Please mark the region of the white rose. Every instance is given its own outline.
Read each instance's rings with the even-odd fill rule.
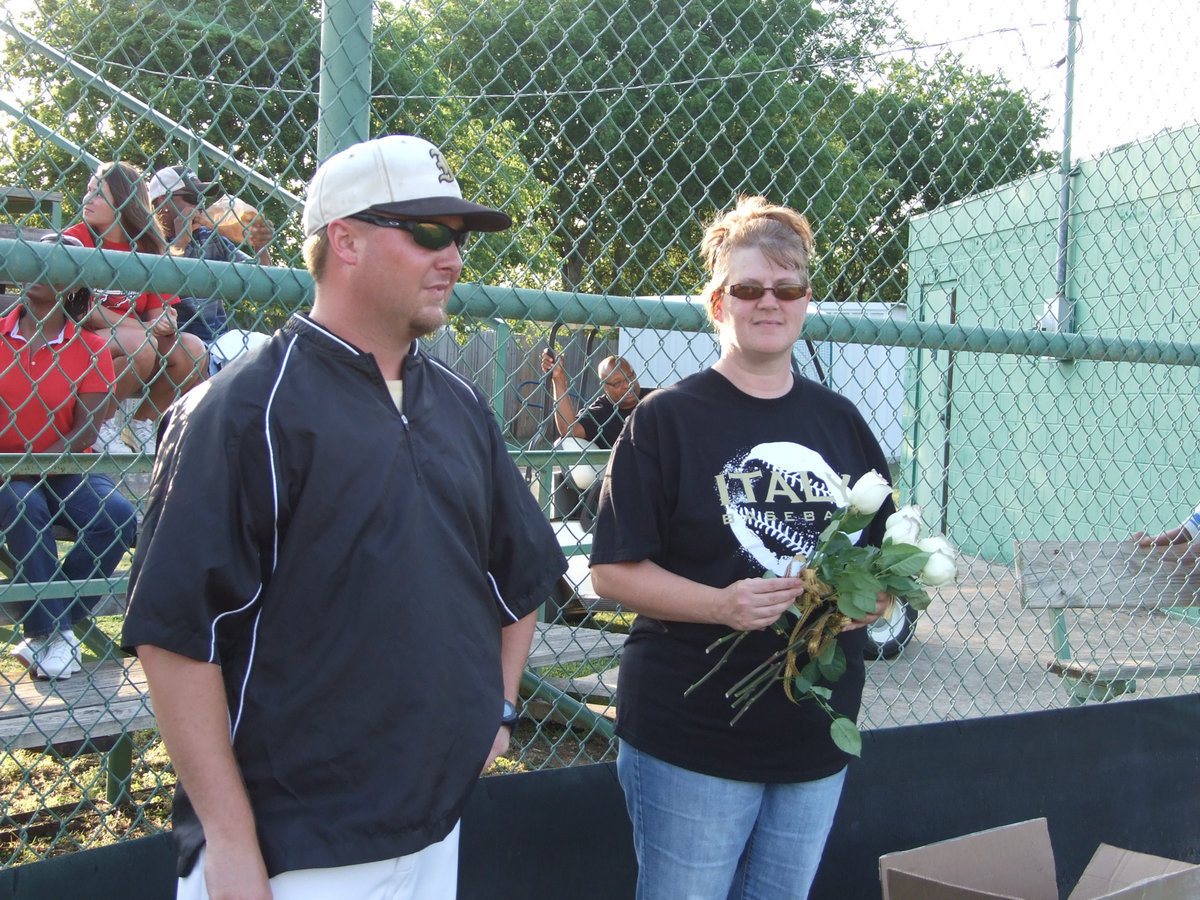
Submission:
[[[877,512],[884,502],[892,493],[892,487],[877,471],[873,470],[863,475],[852,487],[849,496],[849,504],[853,512],[860,514],[868,515]]]
[[[885,542],[915,545],[920,536],[923,525],[921,514],[921,507],[916,505],[906,505],[890,516],[886,521],[884,538]]]
[[[956,560],[957,552],[945,537],[940,534],[918,540],[917,546],[920,550],[930,553],[930,557],[919,576],[919,580],[927,585],[935,587],[950,583],[956,578],[957,572]]]

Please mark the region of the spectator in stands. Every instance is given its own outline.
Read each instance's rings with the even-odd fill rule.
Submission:
[[[509,215],[465,200],[440,150],[422,139],[396,135],[356,144],[327,159],[315,173],[304,207],[305,259],[316,285],[312,308],[177,404],[164,432],[133,572],[123,640],[143,661],[157,720],[179,779],[173,822],[181,876],[178,898],[455,897],[459,816],[480,772],[507,748],[517,717],[517,691],[541,606],[567,566],[554,534],[513,462],[486,395],[420,348],[418,338],[445,325],[445,308],[463,265],[461,250],[470,232],[506,230]]]
[[[176,297],[139,291],[95,290],[92,308],[82,322],[85,328],[107,336],[117,378],[116,396],[123,412],[102,424],[96,449],[111,452],[154,452],[154,428],[159,417],[174,399],[202,381],[207,375],[206,351],[202,340],[177,330]],[[128,163],[103,163],[89,182],[83,205],[82,221],[64,232],[82,241],[85,246],[154,254],[165,253],[165,244],[151,216],[146,186],[139,171]]]
[[[556,355],[548,349],[543,352],[541,363],[542,371],[550,374],[555,406],[555,426],[560,437],[575,437],[589,441],[604,449],[611,449],[630,415],[639,402],[652,392],[654,388],[641,388],[631,364],[623,358],[610,356],[601,361],[597,369],[603,393],[579,415],[569,393],[567,375]]]
[[[638,899],[747,897],[806,898],[841,794],[848,757],[832,742],[828,714],[812,700],[793,703],[777,682],[736,720],[725,692],[788,643],[770,627],[801,592],[803,581],[788,574],[796,554],[812,552],[834,506],[848,503],[846,486],[871,470],[887,471],[886,457],[851,402],[791,372],[791,354],[808,310],[812,233],[803,215],[760,198],[745,198],[707,229],[701,246],[711,278],[702,292],[722,350],[714,366],[658,391],[637,406],[614,447],[594,529],[591,574],[596,592],[639,614],[622,655],[618,688],[619,776],[630,812],[639,867]],[[841,716],[857,718],[865,677],[863,625],[878,618],[889,598],[880,592],[875,612],[838,636],[847,670],[829,689],[829,701]],[[706,652],[713,642],[739,631],[747,633],[721,668],[696,688],[721,655]],[[888,500],[861,538],[878,546],[892,505]]]
[[[102,337],[77,327],[66,309],[86,309],[87,292],[41,282],[23,286],[22,303],[0,321],[0,397],[9,416],[0,426],[0,453],[88,453],[97,435],[97,422],[110,407],[114,377],[111,358]],[[110,576],[133,541],[136,523],[133,505],[119,493],[108,475],[90,473],[11,477],[0,484],[0,523],[10,557],[15,561],[14,579],[34,583]],[[80,668],[80,650],[72,625],[87,618],[97,597],[78,598],[42,598],[29,603],[22,620],[24,636],[10,651],[39,679],[67,679]],[[53,526],[63,524],[76,532],[76,540],[60,564]],[[81,247],[81,242],[66,236],[50,235],[43,239]]]
[[[1138,532],[1130,537],[1142,547],[1167,546],[1175,544],[1186,544],[1195,541],[1200,534],[1200,505],[1181,523],[1176,527],[1152,536],[1144,532]]]
[[[250,262],[253,258],[242,251],[229,239],[216,230],[201,203],[224,195],[220,183],[201,182],[195,172],[183,166],[172,166],[158,170],[150,180],[148,190],[157,221],[172,254],[194,259],[206,259],[230,263]],[[181,330],[199,337],[208,345],[215,341],[228,328],[228,315],[220,297],[203,298],[181,297]],[[259,214],[245,231],[258,263],[271,265],[269,244],[274,235],[272,224]]]
[[[568,388],[568,379],[561,362],[549,348],[543,352],[541,366],[543,373],[549,373],[554,401],[555,426],[560,438],[572,437],[590,442],[601,449],[611,449],[629,417],[640,401],[655,389],[641,387],[631,364],[621,357],[607,356],[596,369],[601,381],[602,394],[581,413],[577,413]],[[581,525],[590,531],[597,507],[603,479],[597,478],[581,497],[579,511]]]

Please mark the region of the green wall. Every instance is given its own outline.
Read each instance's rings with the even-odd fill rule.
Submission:
[[[1193,367],[1059,360],[1009,354],[950,353],[943,349],[910,351],[907,367],[902,492],[923,507],[931,524],[944,518],[947,535],[966,552],[1010,562],[1013,538],[1105,539],[1176,525],[1200,500],[1192,449],[1200,432],[1197,404],[1200,371]],[[1074,330],[1080,334],[1200,342],[1200,129],[1195,127],[1115,150],[1077,165],[1072,185],[1067,291],[1075,306]],[[1057,172],[1035,176],[914,219],[910,231],[908,303],[912,320],[950,323],[952,309],[957,325],[1031,329],[1054,293],[1060,180]]]

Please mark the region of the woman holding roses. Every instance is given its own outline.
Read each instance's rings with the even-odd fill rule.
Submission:
[[[736,719],[725,692],[787,642],[771,628],[802,590],[796,557],[811,554],[833,511],[849,504],[849,486],[871,470],[887,471],[886,457],[852,403],[792,371],[790,357],[808,310],[812,233],[803,215],[757,197],[743,199],[707,229],[701,249],[711,277],[702,294],[721,343],[721,359],[710,368],[656,393],[639,404],[614,448],[593,537],[592,576],[596,592],[639,613],[621,659],[617,727],[622,743],[617,767],[631,816],[639,865],[638,898],[804,898],[809,892],[840,797],[848,756],[832,742],[828,712],[812,701],[792,702],[777,683]],[[821,687],[836,714],[856,719],[864,681],[862,627],[884,610],[888,597],[880,595],[876,613],[850,623],[836,638],[847,667],[841,677]],[[877,496],[878,514],[856,540],[879,544],[892,503],[886,485]],[[748,632],[713,676],[705,679],[719,655],[705,652],[714,641],[739,630]]]

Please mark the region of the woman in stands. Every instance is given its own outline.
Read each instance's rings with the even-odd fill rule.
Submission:
[[[114,378],[113,365],[103,337],[77,327],[71,316],[86,313],[89,298],[86,288],[72,291],[43,282],[24,286],[22,303],[0,321],[0,398],[9,416],[0,425],[0,453],[89,453],[96,436],[99,420],[109,412]],[[109,577],[133,542],[136,527],[135,510],[107,475],[90,473],[11,477],[0,483],[0,524],[17,581],[34,582]],[[97,598],[46,598],[30,602],[22,620],[24,636],[10,651],[41,679],[67,679],[80,668],[80,650],[72,625],[87,618]],[[76,532],[75,542],[60,563],[53,526],[64,525]],[[50,234],[44,239],[82,247],[78,239]]]
[[[179,298],[148,292],[109,290],[95,292],[95,302],[82,323],[85,328],[107,336],[117,378],[116,396],[124,412],[103,424],[97,448],[115,452],[128,452],[128,448],[153,453],[155,423],[172,401],[207,377],[207,355],[203,340],[178,330],[174,307]],[[147,190],[140,171],[125,162],[103,163],[89,181],[80,222],[64,232],[82,241],[84,246],[163,255],[167,247],[151,215]],[[130,430],[121,434],[127,418]]]

